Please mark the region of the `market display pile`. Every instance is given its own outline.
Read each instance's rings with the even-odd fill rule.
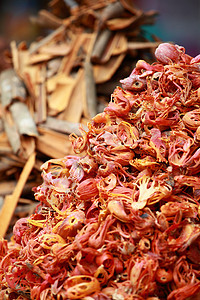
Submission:
[[[42,167],[43,184],[35,188],[35,198],[40,202],[34,214],[27,218],[22,218],[15,224],[12,243],[1,239],[0,248],[0,279],[1,297],[9,295],[10,299],[105,299],[133,299],[138,300],[149,299],[198,299],[200,295],[200,223],[199,218],[200,180],[199,176],[200,156],[200,54],[194,58],[186,54],[183,47],[167,43],[159,44],[155,52],[157,62],[150,64],[143,60],[139,60],[130,76],[121,81],[122,87],[116,87],[107,106],[102,113],[96,115],[88,124],[88,130],[81,129],[82,137],[71,134],[70,138],[76,155],[47,161]]]

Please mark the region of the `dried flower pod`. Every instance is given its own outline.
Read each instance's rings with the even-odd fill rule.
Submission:
[[[173,277],[173,273],[171,269],[165,270],[167,269],[162,268],[158,268],[156,272],[156,280],[159,282],[164,284],[169,282],[172,281]]]
[[[118,274],[122,273],[124,269],[124,265],[122,261],[117,257],[114,257],[114,260],[115,272]]]
[[[168,43],[162,43],[156,48],[155,53],[155,55],[158,61],[162,62],[164,64],[177,63],[179,61],[180,57],[179,51],[178,51],[176,46],[172,44]]]
[[[134,74],[122,80],[120,80],[120,84],[121,83],[123,88],[129,90],[133,91],[138,92],[142,90],[146,87],[146,79],[141,78],[139,75]]]
[[[96,232],[91,235],[88,240],[88,244],[92,247],[97,249],[101,247],[103,245],[108,229],[115,220],[111,215],[108,215],[104,221],[105,222],[102,222],[96,231]]]
[[[104,266],[102,263],[97,269],[94,274],[94,277],[98,279],[99,283],[103,286],[106,284],[109,278],[108,273],[104,267]]]
[[[113,287],[106,287],[102,289],[102,292],[106,295],[110,297],[111,300],[112,298],[113,293],[114,295],[115,289],[114,287]]]
[[[200,109],[196,109],[191,111],[190,111],[185,114],[182,119],[184,123],[186,126],[187,127],[192,130],[196,130],[200,125]]]
[[[60,244],[65,244],[65,241],[60,235],[52,233],[50,234],[46,233],[46,234],[41,235],[38,240],[39,240],[39,241],[41,245],[44,249],[51,249],[51,247],[55,244],[59,243]]]
[[[66,239],[67,237],[71,237],[76,235],[77,231],[81,229],[83,226],[85,222],[85,214],[83,211],[79,210],[80,211],[75,211],[73,212],[67,217],[62,221],[58,223],[58,224],[55,229],[55,226],[53,232],[55,232],[61,236],[62,238]]]
[[[195,217],[195,216],[197,213],[197,205],[193,204],[195,203],[190,203],[182,200],[181,202],[174,201],[174,202],[169,201],[163,205],[161,207],[161,211],[167,218],[167,220],[170,220],[172,218],[181,210],[184,216],[187,217]]]
[[[14,230],[14,238],[8,243],[0,240],[0,291],[0,296],[18,299],[20,295],[34,299],[82,299],[87,300],[146,299],[150,300],[167,299],[200,299],[200,275],[199,270],[200,258],[200,204],[200,149],[199,145],[200,137],[200,56],[193,58],[186,54],[184,48],[164,42],[157,49],[156,53],[158,61],[152,64],[139,60],[124,85],[133,91],[117,87],[113,93],[110,102],[102,114],[98,114],[88,124],[88,130],[81,130],[82,137],[71,136],[75,152],[83,153],[83,157],[69,156],[48,162],[43,165],[43,184],[35,190],[35,198],[41,202],[32,216],[17,221]],[[136,86],[127,86],[133,81]],[[142,85],[138,86],[137,79]]]
[[[115,268],[113,255],[110,252],[106,251],[101,255],[96,257],[96,262],[98,266],[99,266],[103,265],[105,270],[107,271],[108,277],[108,278],[112,277]]]
[[[154,280],[156,271],[158,266],[158,261],[154,258],[148,255],[145,256],[136,258],[136,261],[133,261],[133,267],[131,263],[130,268],[130,273],[129,275],[131,283],[136,292],[136,294],[138,290],[142,288],[142,292],[139,294],[144,297],[147,294],[154,292],[155,286],[151,284],[152,280]]]
[[[78,197],[82,200],[91,200],[91,198],[96,196],[97,195],[98,195],[97,181],[93,178],[89,178],[87,179],[86,179],[79,184],[76,191]]]
[[[200,61],[200,54],[198,54],[198,55],[191,59],[190,64],[199,63]]]
[[[22,218],[18,220],[17,221],[14,226],[13,231],[14,238],[16,242],[16,243],[21,244],[22,240],[22,235],[24,235],[27,230],[28,232],[29,228],[28,222],[27,218]]]
[[[151,243],[150,240],[144,237],[142,238],[141,238],[138,244],[138,247],[141,251],[145,252],[149,251],[151,247]]]
[[[64,283],[64,285],[63,285],[66,290],[66,292],[64,294],[65,298],[64,299],[68,298],[69,299],[81,299],[95,292],[101,291],[100,290],[100,285],[98,281],[95,277],[84,275],[76,275],[78,276],[73,276],[67,279]]]

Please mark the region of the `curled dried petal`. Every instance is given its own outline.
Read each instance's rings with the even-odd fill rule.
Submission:
[[[100,285],[97,279],[94,277],[86,275],[76,275],[78,276],[73,276],[65,281],[63,286],[66,290],[67,291],[63,294],[69,299],[80,299],[89,295],[95,292],[101,291],[100,290]]]
[[[196,130],[200,125],[200,109],[196,109],[191,111],[190,111],[185,114],[182,119],[184,123],[186,126],[187,127],[193,130]]]
[[[130,218],[125,211],[124,207],[122,202],[118,200],[110,200],[108,203],[107,208],[111,214],[112,214],[118,219],[123,222],[129,222],[130,220]]]
[[[112,254],[110,252],[106,251],[101,255],[96,257],[96,262],[98,266],[99,266],[103,265],[105,270],[107,271],[108,277],[109,278],[113,276],[115,267],[114,263],[114,259]]]
[[[53,232],[59,234],[62,238],[66,239],[67,237],[71,237],[76,235],[77,231],[81,229],[83,226],[85,222],[85,214],[84,212],[80,210],[81,211],[75,211],[73,212],[62,221],[61,221],[53,228]]]

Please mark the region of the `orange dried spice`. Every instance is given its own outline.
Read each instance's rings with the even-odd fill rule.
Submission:
[[[70,136],[75,153],[83,153],[81,157],[71,156],[49,161],[42,166],[43,184],[35,188],[35,198],[40,202],[34,214],[27,218],[20,219],[14,226],[12,241],[0,240],[0,296],[5,297],[8,293],[8,299],[75,299],[93,299],[97,300],[118,299],[133,299],[142,300],[146,299],[169,300],[198,299],[200,295],[200,225],[199,216],[200,182],[199,172],[200,158],[199,144],[200,112],[200,56],[193,58],[185,53],[185,49],[177,45],[162,43],[155,51],[157,61],[151,65],[141,59],[129,77],[121,81],[123,88],[117,87],[113,92],[111,101],[102,113],[94,117],[88,125],[88,131],[82,130],[82,137]]]

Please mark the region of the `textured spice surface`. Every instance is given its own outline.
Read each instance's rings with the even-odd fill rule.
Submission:
[[[121,81],[123,89],[117,86],[105,111],[97,115],[88,123],[88,130],[82,129],[82,136],[70,135],[74,152],[83,156],[73,155],[47,161],[42,167],[43,183],[34,189],[36,198],[39,202],[37,209],[30,217],[20,219],[14,226],[12,243],[1,239],[0,246],[0,284],[2,297],[8,294],[16,299],[113,299],[154,299],[169,300],[198,299],[200,290],[199,256],[200,252],[200,224],[199,219],[200,181],[199,175],[200,153],[199,145],[200,141],[200,77],[199,56],[193,58],[186,54],[184,47],[163,43],[156,50],[157,62],[150,64],[140,59],[130,76]]]
[[[154,25],[158,12],[153,10],[143,11],[131,1],[127,0],[102,0],[98,1],[90,0],[66,0],[46,1],[44,9],[40,10],[36,16],[30,16],[33,27],[37,26],[37,37],[31,41],[11,41],[10,46],[1,56],[0,69],[0,189],[0,213],[4,211],[7,221],[2,220],[0,235],[9,240],[12,233],[13,226],[18,219],[30,215],[36,205],[31,187],[41,184],[40,167],[48,159],[62,157],[73,154],[69,134],[73,132],[79,135],[79,128],[80,122],[84,127],[90,119],[98,113],[103,111],[109,100],[111,94],[121,78],[128,76],[134,67],[138,58],[148,58],[149,61],[154,60],[154,50],[160,44],[160,39],[154,35],[147,32],[143,25]],[[14,189],[29,157],[32,153],[36,153],[36,159],[31,173],[20,192],[14,193]],[[10,198],[13,193],[19,196],[12,201],[12,208],[5,204],[6,198]],[[15,211],[11,219],[11,211]]]

